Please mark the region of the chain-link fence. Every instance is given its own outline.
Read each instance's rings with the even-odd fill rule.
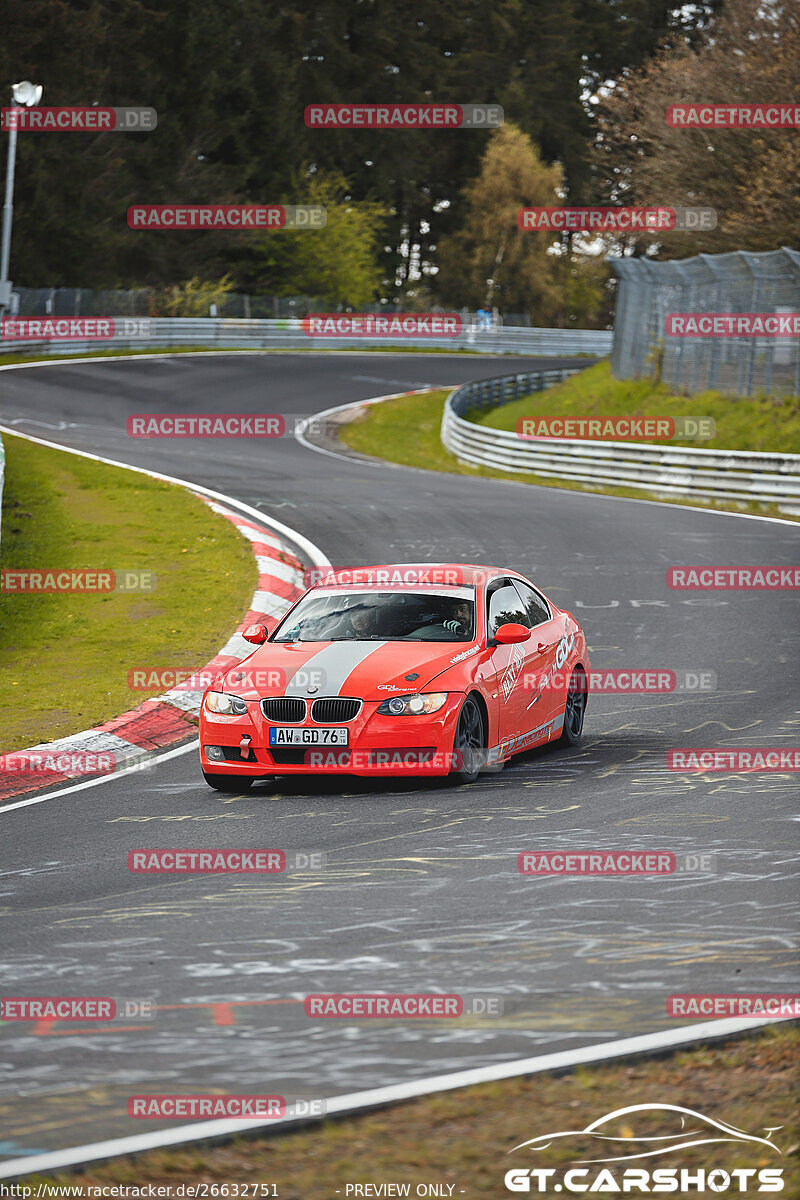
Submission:
[[[77,288],[45,288],[37,289],[18,287],[14,289],[19,296],[18,316],[86,317],[91,316],[142,317],[161,315],[158,310],[160,298],[156,291],[144,288],[140,289],[96,290]],[[260,319],[287,318],[325,309],[323,302],[308,296],[285,297],[228,293],[217,301],[215,314],[208,312],[203,314],[231,318]]]
[[[786,247],[773,252],[751,253],[742,251],[717,255],[702,254],[682,261],[657,262],[641,258],[624,258],[611,261],[618,280],[612,368],[616,378],[637,378],[660,373],[663,381],[678,390],[693,393],[709,389],[746,396],[756,393],[800,395],[800,340],[799,336],[669,335],[666,328],[669,314],[769,314],[772,318],[800,312],[800,252]],[[781,322],[770,321],[765,328],[780,328]],[[750,322],[758,330],[764,323]],[[684,328],[697,327],[685,321]]]

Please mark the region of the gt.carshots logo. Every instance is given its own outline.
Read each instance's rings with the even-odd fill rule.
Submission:
[[[360,313],[323,313],[306,315],[301,322],[301,329],[307,336],[332,338],[345,337],[430,337],[435,338],[459,336],[463,326],[461,315],[455,313],[390,313],[382,314]]]
[[[764,1128],[765,1137],[753,1134],[689,1108],[671,1104],[647,1103],[625,1107],[604,1115],[583,1128],[550,1133],[525,1141],[508,1152],[534,1161],[535,1166],[514,1166],[504,1173],[505,1188],[513,1193],[567,1194],[659,1194],[670,1193],[682,1196],[697,1193],[772,1193],[784,1190],[783,1168],[761,1165],[771,1157],[783,1153],[770,1139],[782,1126]],[[757,1166],[727,1168],[716,1161],[707,1167],[619,1165],[628,1161],[673,1156],[693,1147],[721,1145],[728,1149],[733,1143],[738,1151],[751,1150]],[[571,1156],[569,1168],[539,1166],[548,1148],[554,1146]]]

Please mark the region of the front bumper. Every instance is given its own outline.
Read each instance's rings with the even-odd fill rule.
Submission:
[[[365,701],[355,720],[341,724],[350,731],[348,748],[318,746],[270,750],[268,729],[279,722],[270,722],[263,716],[259,701],[247,701],[248,715],[223,717],[207,713],[204,704],[200,719],[200,757],[203,771],[209,774],[223,774],[254,778],[276,775],[353,775],[373,777],[424,776],[447,776],[453,765],[453,747],[458,716],[463,700],[463,694],[449,693],[444,707],[435,714],[407,716],[380,715],[377,710],[382,701]],[[291,728],[321,729],[326,728],[307,719]],[[225,758],[208,758],[207,747],[220,747]],[[251,739],[245,750],[240,746],[244,736]]]

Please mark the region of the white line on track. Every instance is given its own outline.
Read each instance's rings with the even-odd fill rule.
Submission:
[[[632,1055],[653,1053],[694,1043],[727,1037],[775,1022],[781,1018],[749,1019],[728,1018],[619,1040],[602,1044],[485,1066],[333,1097],[325,1103],[326,1116],[341,1116],[422,1096],[494,1081],[611,1060]],[[289,1117],[273,1120],[222,1120],[202,1122],[5,1161],[0,1163],[0,1178],[64,1169],[82,1164],[189,1142],[226,1139],[243,1132],[259,1130],[266,1133],[289,1125],[309,1123],[309,1117]]]

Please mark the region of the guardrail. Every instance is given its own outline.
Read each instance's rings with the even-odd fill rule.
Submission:
[[[574,439],[522,440],[516,433],[478,425],[464,417],[468,412],[497,406],[556,383],[575,371],[553,371],[502,377],[463,385],[448,396],[442,418],[441,439],[446,449],[466,463],[578,482],[588,485],[620,486],[671,496],[724,499],[776,504],[783,513],[800,516],[800,455],[609,442],[593,442]]]
[[[312,337],[305,332],[299,319],[170,318],[123,318],[116,318],[117,330],[112,338],[72,339],[35,337],[25,341],[8,337],[0,338],[0,352],[35,350],[45,354],[84,353],[106,349],[144,349],[194,345],[236,349],[309,349],[320,350],[384,348],[388,346],[415,347],[430,349],[465,349],[483,353],[558,356],[584,355],[601,357],[611,353],[613,338],[612,331],[597,330],[502,327],[487,330],[468,324],[456,337]],[[24,320],[61,321],[68,325],[73,319],[38,317]]]

